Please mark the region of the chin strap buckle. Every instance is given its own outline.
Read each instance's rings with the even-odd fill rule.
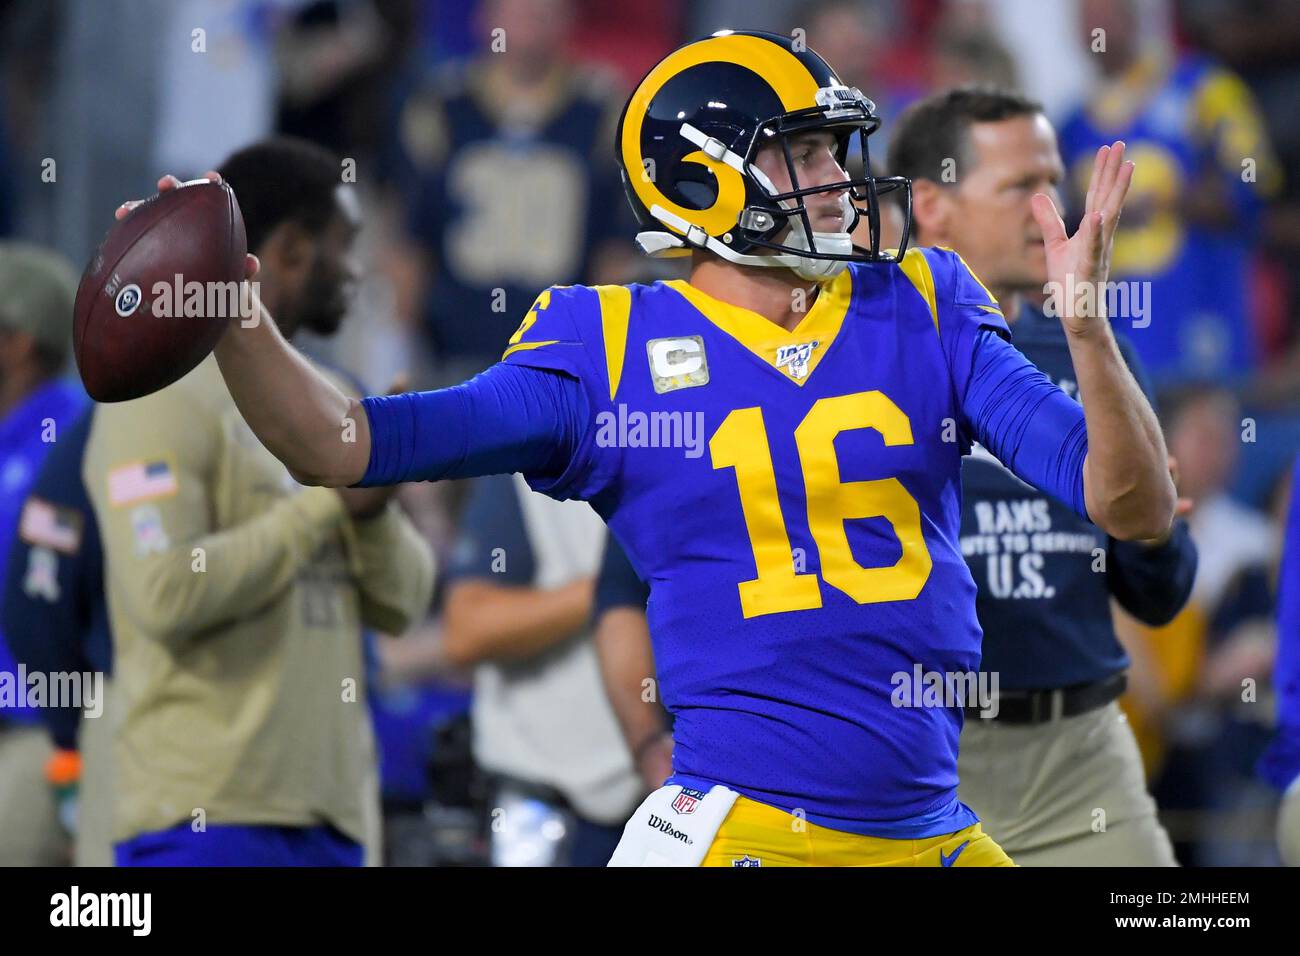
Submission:
[[[768,211],[752,207],[745,210],[740,217],[739,224],[742,228],[755,232],[764,233],[776,226],[776,217]]]

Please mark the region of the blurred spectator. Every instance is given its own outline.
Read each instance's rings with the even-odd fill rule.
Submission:
[[[925,93],[922,83],[905,67],[904,60],[914,52],[900,41],[901,24],[890,20],[893,4],[885,0],[814,0],[803,5],[795,14],[790,30],[805,29],[807,44],[827,61],[846,85],[857,87],[874,102],[883,121],[881,129],[870,138],[874,162],[883,162],[893,122],[905,106]]]
[[[111,704],[111,639],[103,580],[103,555],[96,520],[82,477],[84,453],[95,412],[93,404],[53,447],[22,506],[18,537],[9,553],[7,578],[0,583],[0,631],[5,634],[15,659],[26,665],[29,672],[103,674],[101,700],[44,707],[40,714],[57,750],[46,771],[62,766],[66,769],[58,783],[61,820],[75,834],[73,860],[77,866],[111,866],[113,862],[111,827],[111,756],[114,710]]]
[[[1251,292],[1265,369],[1243,392],[1247,412],[1258,424],[1257,440],[1244,458],[1234,491],[1245,501],[1262,503],[1279,473],[1290,466],[1295,449],[1300,447],[1300,280],[1300,175],[1285,176],[1280,195],[1265,208],[1259,230],[1265,253],[1257,260]],[[1300,21],[1290,0],[1178,0],[1182,28],[1190,41],[1234,70],[1248,84],[1263,115],[1282,170],[1300,171],[1300,113],[1294,108],[1300,85]]]
[[[630,89],[669,51],[691,37],[683,35],[685,4],[682,0],[657,0],[655,4],[609,3],[602,0],[577,0],[575,23],[568,52],[574,59],[597,64],[617,73],[622,84]]]
[[[1266,684],[1273,654],[1272,600],[1268,583],[1277,551],[1277,531],[1266,516],[1233,500],[1227,492],[1237,465],[1242,439],[1239,410],[1229,391],[1211,386],[1190,386],[1166,399],[1165,425],[1170,452],[1178,461],[1180,494],[1195,502],[1188,522],[1201,557],[1190,603],[1171,623],[1163,628],[1134,627],[1127,639],[1140,643],[1139,654],[1153,670],[1155,693],[1127,697],[1125,705],[1137,734],[1159,804],[1173,815],[1168,827],[1183,863],[1227,862],[1207,855],[1206,841],[1229,838],[1201,813],[1258,798],[1251,768],[1263,745],[1263,713],[1243,688]]]
[[[5,565],[19,529],[20,508],[55,441],[71,432],[87,403],[80,388],[58,378],[70,352],[72,307],[78,277],[66,260],[49,250],[25,243],[0,242],[0,356],[0,583],[5,579]],[[69,842],[59,819],[55,792],[46,780],[46,766],[54,751],[36,709],[27,706],[25,682],[20,682],[18,669],[4,636],[0,633],[0,673],[5,683],[21,692],[0,702],[0,865],[59,865],[69,861]]]
[[[991,32],[983,29],[964,29],[949,27],[939,31],[933,38],[931,60],[931,89],[938,91],[961,86],[982,85],[1007,90],[1017,90],[1021,88],[1016,67],[1010,53]]]
[[[1292,0],[1178,0],[1182,25],[1188,37],[1195,45],[1233,70],[1249,85],[1268,124],[1272,140],[1286,168],[1295,169],[1300,158],[1300,116],[1294,108],[1296,91],[1300,84],[1300,22]],[[1293,198],[1300,194],[1300,181],[1290,177],[1285,184],[1287,197]],[[1300,245],[1300,235],[1292,235],[1292,242]]]
[[[386,131],[390,96],[414,39],[414,28],[418,13],[416,0],[311,0],[294,15],[277,36],[276,47],[280,79],[277,129],[282,133],[308,138],[356,161],[361,170],[369,169]]]
[[[461,3],[442,0],[414,0],[417,4],[416,40],[419,61],[424,64],[434,65],[471,56],[481,46],[475,21],[478,11],[478,0]]]
[[[408,101],[399,120],[405,171],[401,179],[411,236],[423,251],[426,270],[406,270],[408,281],[430,273],[423,311],[440,383],[460,381],[498,359],[528,302],[546,285],[623,277],[624,270],[604,259],[615,248],[626,262],[632,258],[630,232],[622,232],[626,206],[613,162],[606,159],[622,102],[608,83],[568,62],[565,52],[572,29],[572,4],[566,0],[488,0],[481,9],[478,23],[485,50],[473,61],[442,71]]]
[[[685,41],[701,38],[720,30],[768,30],[781,33],[783,24],[790,23],[804,0],[697,0],[688,6],[688,20]]]
[[[601,681],[591,627],[592,595],[606,534],[603,523],[585,502],[557,502],[529,489],[521,475],[478,479],[449,571],[443,649],[451,663],[475,668],[473,715],[475,761],[494,778],[491,819],[491,854],[494,865],[604,866],[622,836],[622,827],[643,792]]]
[[[1132,328],[1131,339],[1158,386],[1197,377],[1242,378],[1257,368],[1258,354],[1248,280],[1263,200],[1278,188],[1279,172],[1250,93],[1240,79],[1201,55],[1174,53],[1166,22],[1163,31],[1144,29],[1137,0],[1083,0],[1079,20],[1080,42],[1092,52],[1103,79],[1061,128],[1061,143],[1078,209],[1098,145],[1123,138],[1136,169],[1113,251],[1112,281],[1151,284],[1127,288],[1150,307],[1146,313],[1111,317]]]
[[[8,98],[5,91],[4,77],[0,74],[0,236],[8,236],[13,230],[16,216],[14,191],[12,187],[14,172],[12,165],[12,155]]]
[[[1010,52],[1021,82],[1020,87],[1044,105],[1044,112],[1057,125],[1066,112],[1085,98],[1096,72],[1089,58],[1090,54],[1077,43],[1078,0],[1054,0],[1050,4],[1038,0],[982,0],[986,26]]]
[[[159,90],[161,38],[169,16],[167,0],[146,0],[124,5],[105,4],[94,0],[20,0],[4,23],[3,38],[17,54],[9,60],[9,91],[13,98],[18,233],[51,244],[77,263],[87,261],[112,219],[113,206],[124,196],[150,193],[159,173],[153,155]]]
[[[471,754],[450,731],[467,723],[471,699],[469,675],[447,662],[439,626],[429,623],[398,639],[378,634],[373,644],[376,668],[368,697],[378,745],[386,864],[424,866],[482,863],[486,856],[479,839],[481,808],[476,805],[477,791],[465,787],[473,773]]]
[[[177,0],[166,5],[160,36],[152,54],[159,62],[159,111],[153,159],[156,169],[169,170],[183,178],[198,175],[211,165],[212,157],[225,155],[242,145],[267,135],[273,128],[276,82],[273,39],[282,19],[306,0]]]

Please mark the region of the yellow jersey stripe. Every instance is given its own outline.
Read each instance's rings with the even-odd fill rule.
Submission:
[[[516,352],[534,349],[550,345],[557,344],[559,340],[547,340],[549,341],[525,342],[518,343],[507,348],[502,356],[502,360]]]
[[[621,378],[624,362],[631,307],[631,292],[626,286],[616,285],[594,286],[598,295],[601,314],[602,328],[611,402],[614,400]]]
[[[901,269],[927,303],[936,332],[940,332],[937,312],[936,294],[933,276],[928,260],[920,248],[912,248],[907,251],[899,265]]]
[[[996,298],[978,276],[969,266],[961,255],[954,250],[948,249],[948,251],[952,251],[957,257],[962,266],[966,268],[970,275],[976,282],[988,297],[989,303],[1000,308],[1000,304]],[[943,248],[947,249],[947,247],[938,247]]]

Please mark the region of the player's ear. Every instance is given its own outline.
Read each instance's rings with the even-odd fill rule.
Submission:
[[[945,188],[931,180],[918,178],[912,182],[912,217],[917,240],[920,244],[929,245],[939,244],[947,237],[949,230],[949,221],[952,214],[952,201]]]
[[[287,221],[279,224],[269,233],[257,252],[265,270],[269,267],[274,274],[292,275],[309,269],[313,257],[314,239],[300,223]]]

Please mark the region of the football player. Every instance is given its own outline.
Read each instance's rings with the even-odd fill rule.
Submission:
[[[1063,319],[1084,403],[1081,408],[1010,346],[1000,307],[951,251],[881,249],[877,194],[909,187],[904,180],[847,177],[842,164],[853,136],[864,151],[880,120],[865,95],[840,83],[828,63],[786,36],[726,31],[677,49],[649,72],[625,107],[615,145],[647,254],[691,257],[691,279],[643,286],[553,287],[540,294],[497,364],[467,383],[440,391],[353,400],[323,378],[268,323],[229,330],[217,347],[217,360],[241,412],[265,445],[304,483],[342,487],[518,471],[551,496],[586,498],[607,522],[652,590],[648,613],[663,701],[675,718],[674,776],[632,816],[612,864],[976,866],[1011,862],[956,796],[956,746],[962,718],[955,681],[978,670],[980,637],[971,578],[958,547],[961,454],[977,439],[1024,479],[1048,490],[1117,538],[1154,538],[1167,533],[1176,503],[1157,420],[1116,350],[1104,313],[1063,303]],[[1034,199],[1050,277],[1086,285],[1106,278],[1111,238],[1133,170],[1120,144],[1099,150],[1084,220],[1072,238],[1046,195]],[[915,674],[927,687],[947,683],[950,694],[898,693]],[[851,235],[863,215],[870,247],[854,248]]]

